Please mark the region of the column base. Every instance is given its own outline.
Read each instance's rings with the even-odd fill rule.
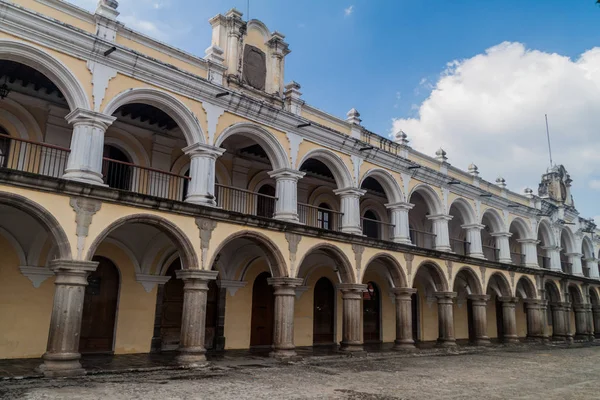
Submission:
[[[74,170],[68,170],[60,177],[63,179],[100,186],[109,187],[104,183],[102,175],[90,171]]]
[[[412,245],[412,243],[409,237],[394,237],[390,239],[395,243],[410,245]]]
[[[53,378],[64,377],[81,376],[86,374],[86,372],[82,367],[80,361],[81,355],[77,353],[49,354],[47,353],[42,356],[44,363],[39,366],[39,370],[47,377]]]
[[[471,342],[472,345],[477,346],[481,346],[483,347],[492,345],[490,340],[489,337],[480,337],[482,338],[477,338]]]
[[[340,352],[353,353],[358,353],[362,352],[366,353],[364,350],[363,343],[356,343],[342,342],[341,341],[339,350]]]
[[[269,357],[276,359],[280,361],[294,361],[302,359],[297,354],[295,350],[296,349],[275,349],[269,353]]]
[[[408,340],[402,341],[396,340],[392,349],[398,351],[415,351],[417,350],[413,340]]]
[[[443,252],[447,252],[451,253],[452,252],[452,248],[449,246],[436,246],[435,249],[437,251]]]
[[[194,204],[212,207],[216,207],[216,203],[215,199],[211,196],[212,197],[208,197],[203,195],[198,195],[190,194],[192,195],[188,195],[185,199],[185,202],[189,203]]]
[[[437,340],[436,347],[441,348],[450,348],[455,347],[457,346],[456,341],[454,338],[450,339],[442,339],[438,338]]]
[[[518,336],[506,336],[502,338],[502,343],[507,344],[516,344],[520,343]]]
[[[273,218],[280,221],[286,222],[299,223],[299,219],[298,214],[288,213],[276,213]]]
[[[206,351],[203,347],[202,349],[179,349],[180,354],[177,355],[176,359],[178,364],[182,366],[194,367],[199,366],[203,366],[207,364],[206,355]]]
[[[352,234],[354,235],[358,235],[362,236],[363,234],[362,229],[359,227],[342,226],[340,230],[341,230],[342,233]]]
[[[529,335],[527,336],[526,337],[526,341],[532,343],[542,343],[548,340],[549,339],[541,335]]]
[[[480,259],[485,259],[485,255],[482,253],[472,253],[467,255],[470,257]]]
[[[589,336],[586,334],[577,334],[574,336],[574,340],[582,341],[586,341],[589,340]]]

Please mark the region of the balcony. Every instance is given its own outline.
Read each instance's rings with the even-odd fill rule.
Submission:
[[[436,235],[430,232],[417,230],[415,229],[410,229],[410,235],[411,241],[415,246],[424,248],[429,249],[435,249],[435,241]]]
[[[513,265],[524,266],[525,264],[525,255],[520,253],[515,252],[511,252],[510,254],[512,262]]]
[[[455,238],[450,238],[450,243],[452,250],[455,254],[464,255],[468,255],[470,250],[470,242]]]
[[[499,258],[499,250],[494,247],[483,245],[482,248],[484,256],[487,260],[494,261],[498,262]]]
[[[542,268],[546,269],[550,269],[551,267],[551,261],[550,257],[546,257],[544,256],[538,255],[538,265]]]

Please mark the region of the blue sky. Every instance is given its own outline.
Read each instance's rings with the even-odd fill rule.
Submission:
[[[493,181],[501,174],[511,189],[520,192],[527,185],[535,189],[548,163],[545,138],[544,113],[549,113],[556,162],[565,164],[574,179],[575,202],[584,217],[600,216],[596,201],[600,192],[600,151],[597,156],[591,149],[600,149],[600,116],[600,85],[600,40],[600,9],[593,0],[523,0],[488,1],[354,0],[346,1],[250,0],[250,17],[262,20],[270,29],[284,33],[292,51],[286,60],[286,81],[295,80],[302,85],[303,98],[313,105],[342,118],[350,108],[358,108],[366,128],[387,136],[395,129],[404,129],[415,147],[431,156],[440,145],[448,152],[449,162],[463,169],[472,161],[478,165],[484,178]],[[121,20],[131,27],[201,57],[210,43],[210,17],[234,7],[246,14],[248,0],[120,0]],[[95,0],[75,0],[76,4],[93,11]]]

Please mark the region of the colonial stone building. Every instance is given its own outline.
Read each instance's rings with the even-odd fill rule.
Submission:
[[[0,345],[0,358],[43,358],[43,370],[49,376],[81,373],[81,353],[142,353],[178,350],[181,363],[193,364],[204,360],[205,349],[269,348],[276,357],[294,356],[296,346],[340,345],[340,351],[362,351],[365,343],[393,342],[399,350],[435,340],[441,346],[455,346],[458,339],[484,346],[492,341],[545,340],[592,340],[600,328],[598,241],[594,222],[580,218],[570,193],[570,177],[561,165],[543,175],[537,196],[530,188],[523,195],[508,190],[502,177],[492,184],[480,178],[474,164],[466,172],[451,165],[442,149],[433,158],[411,149],[407,135],[399,131],[395,143],[366,130],[354,108],[342,120],[304,103],[298,83],[284,84],[285,57],[290,51],[283,35],[254,20],[246,21],[236,9],[210,19],[212,39],[202,59],[140,34],[117,21],[117,1],[101,0],[94,15],[60,0],[0,0]]]

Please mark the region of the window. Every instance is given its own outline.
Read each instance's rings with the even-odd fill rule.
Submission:
[[[330,230],[332,229],[332,222],[331,220],[332,214],[329,210],[331,209],[329,205],[325,203],[321,203],[318,210],[317,217],[317,223],[319,228]]]

